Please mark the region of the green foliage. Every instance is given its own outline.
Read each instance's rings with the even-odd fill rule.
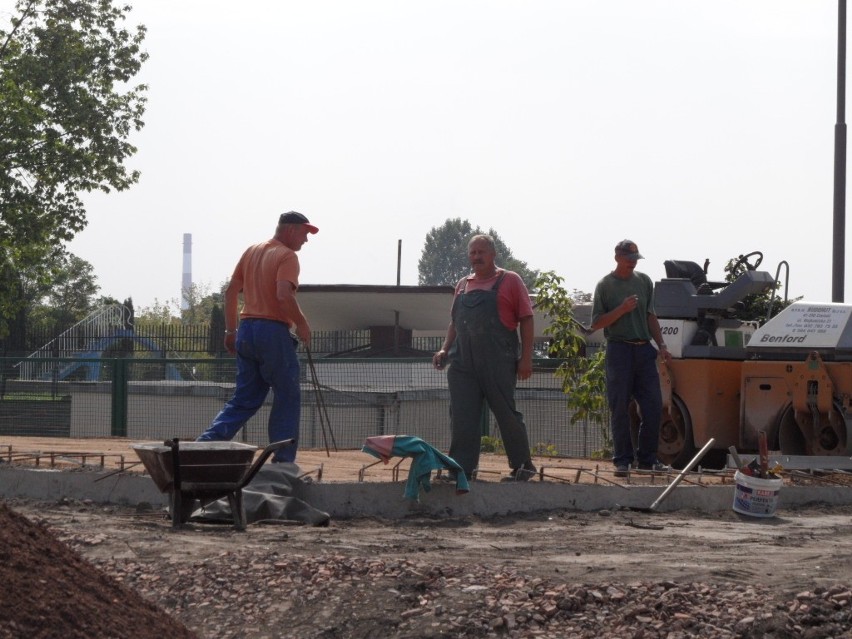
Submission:
[[[531,454],[534,456],[551,457],[555,457],[559,456],[558,450],[554,444],[550,443],[536,443],[531,450]]]
[[[526,263],[516,258],[494,230],[490,229],[486,232],[479,227],[474,228],[467,219],[454,218],[446,220],[441,227],[433,227],[427,235],[418,265],[419,285],[429,286],[447,285],[452,286],[471,272],[467,254],[469,240],[473,235],[488,234],[494,239],[497,255],[496,261],[499,266],[518,273],[528,287],[532,287],[538,275],[538,271],[531,270]]]
[[[177,298],[162,301],[156,298],[151,306],[143,307],[137,315],[137,323],[144,325],[205,325],[210,321],[216,307],[222,307],[224,303],[224,286],[218,291],[211,291],[211,285],[193,283],[188,291],[184,291],[184,299],[187,304],[187,308],[182,308],[181,300]]]
[[[731,316],[742,321],[756,321],[763,323],[800,298],[785,301],[776,294],[778,286],[774,289],[764,293],[746,296],[734,310]],[[759,266],[762,260],[762,255],[758,254],[741,255],[728,261],[724,269],[726,282],[733,282],[747,271]]]
[[[563,278],[551,271],[540,274],[534,284],[536,292],[536,308],[547,316],[551,325],[544,329],[544,334],[549,337],[548,354],[552,357],[572,359],[582,354],[585,343],[582,333],[581,326],[574,316],[574,300],[565,290],[562,285]]]
[[[199,324],[207,322],[211,316],[212,309],[217,306],[223,306],[224,302],[224,296],[222,292],[212,292],[210,285],[193,283],[190,287],[188,291],[184,291],[184,300],[187,304],[187,308],[181,310],[181,321],[185,324]]]
[[[505,454],[505,448],[502,440],[498,437],[482,436],[481,438],[480,451],[486,453]],[[531,456],[557,457],[559,455],[558,450],[553,443],[538,443],[531,448]]]
[[[585,340],[581,335],[581,326],[574,316],[574,301],[578,292],[569,295],[562,286],[563,279],[552,272],[545,272],[540,275],[535,284],[536,294],[536,308],[548,316],[551,325],[543,331],[550,339],[548,350],[550,357],[560,358],[564,360],[553,374],[559,379],[568,407],[572,409],[571,423],[590,421],[600,425],[604,448],[612,450],[611,436],[606,417],[606,383],[603,350],[590,358],[584,357]]]
[[[210,327],[207,348],[207,353],[211,355],[216,355],[222,353],[224,349],[224,334],[226,327],[226,321],[223,307],[217,303],[211,308],[210,313],[209,325]]]
[[[14,401],[14,400],[23,401],[64,402],[68,401],[69,395],[52,395],[45,393],[23,392],[7,392],[2,395],[3,400]]]
[[[569,397],[568,405],[575,410],[571,423],[587,420],[598,424],[600,436],[603,446],[601,450],[595,452],[603,458],[611,457],[613,448],[611,432],[607,419],[606,380],[605,367],[605,351],[599,351],[590,358],[586,359],[573,378],[573,389]],[[563,391],[567,390],[563,379]]]
[[[607,439],[604,443],[603,448],[593,451],[590,456],[592,460],[607,460],[611,459],[613,452],[612,441],[607,428]]]
[[[492,453],[505,453],[505,449],[502,440],[499,438],[487,436],[482,436],[480,448],[481,452]]]
[[[52,270],[52,286],[40,292],[44,294],[30,307],[29,320],[31,325],[35,326],[42,322],[50,326],[69,327],[84,319],[98,306],[96,298],[99,289],[93,267],[89,262],[71,254],[63,254]]]
[[[180,325],[180,308],[179,301],[175,298],[162,302],[156,297],[151,306],[142,307],[136,314],[136,323],[137,327],[142,326],[168,325]]]
[[[15,274],[19,288],[16,295],[20,304],[8,338],[10,344],[22,345],[28,342],[28,335],[58,335],[83,320],[98,309],[119,303],[111,298],[97,295],[99,289],[92,264],[69,253],[60,253],[45,264],[49,277],[50,285],[32,276],[32,272],[26,271]]]
[[[123,163],[137,151],[128,141],[129,135],[142,127],[146,87],[129,85],[148,55],[139,49],[146,31],[142,25],[130,31],[122,26],[130,7],[114,7],[111,0],[18,0],[8,25],[0,25],[0,203],[0,268],[8,285],[0,288],[0,337],[5,333],[10,322],[37,297],[27,296],[26,284],[41,288],[51,285],[56,261],[61,261],[65,244],[86,226],[86,212],[79,194],[94,191],[125,190],[139,179],[138,171],[128,171]]]

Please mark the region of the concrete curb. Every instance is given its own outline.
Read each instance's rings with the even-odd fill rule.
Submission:
[[[483,517],[554,510],[596,511],[621,507],[648,508],[662,493],[666,486],[634,486],[626,489],[614,486],[536,482],[513,484],[473,483],[469,494],[457,496],[452,485],[435,485],[430,492],[422,494],[419,502],[404,500],[402,485],[383,483],[344,484],[316,484],[307,486],[301,498],[336,518],[380,517],[394,519],[416,514],[441,517],[479,516]],[[691,510],[715,512],[733,509],[734,486],[705,486],[680,485],[656,509],[660,512]],[[852,488],[838,487],[785,487],[780,491],[778,509],[801,506],[813,503],[836,505],[852,505]]]
[[[413,515],[442,517],[493,516],[555,510],[595,511],[620,507],[647,508],[663,493],[665,485],[627,487],[547,482],[510,483],[474,482],[468,494],[456,495],[454,485],[436,484],[429,493],[422,493],[419,503],[404,499],[404,483],[335,483],[305,483],[295,491],[295,496],[338,519],[369,517],[397,519]],[[64,498],[92,500],[96,503],[130,505],[146,502],[156,506],[167,506],[169,495],[159,492],[150,477],[123,473],[92,471],[65,471],[0,467],[0,497],[50,501]],[[657,507],[659,512],[686,510],[713,512],[731,510],[735,486],[698,486],[681,484]],[[852,505],[852,487],[786,486],[780,491],[778,510],[811,504]]]

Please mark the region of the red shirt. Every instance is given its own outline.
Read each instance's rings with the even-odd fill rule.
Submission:
[[[481,290],[490,290],[494,285],[500,273],[504,271],[505,275],[498,289],[497,296],[498,313],[502,324],[509,330],[516,330],[520,319],[533,316],[534,314],[528,291],[523,281],[517,273],[502,269],[497,269],[497,274],[485,280],[479,280],[472,274],[460,280],[455,289],[454,299],[464,290],[468,291]]]

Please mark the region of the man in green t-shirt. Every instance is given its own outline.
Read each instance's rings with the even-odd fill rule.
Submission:
[[[636,460],[640,470],[655,470],[664,468],[657,458],[657,452],[662,409],[662,401],[657,364],[658,352],[651,343],[655,341],[663,358],[668,362],[671,357],[663,340],[654,307],[653,283],[646,274],[634,271],[638,260],[643,258],[636,244],[630,240],[623,240],[615,246],[616,268],[597,283],[594,296],[591,331],[603,329],[607,341],[605,362],[608,400],[611,416],[611,426],[614,450],[613,459],[617,477],[627,477],[631,466]],[[636,399],[641,417],[637,448],[634,452],[630,429],[629,405],[632,398]]]

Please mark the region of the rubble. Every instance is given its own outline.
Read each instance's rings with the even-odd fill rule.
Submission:
[[[828,513],[817,510],[768,526],[742,522],[735,514],[713,517],[690,514],[653,517],[658,531],[625,527],[638,514],[615,511],[603,519],[595,514],[549,513],[525,518],[336,522],[328,529],[282,525],[254,527],[242,534],[221,526],[191,526],[175,532],[161,513],[127,513],[114,508],[66,501],[56,505],[21,504],[24,510],[51,530],[53,540],[86,557],[92,571],[122,586],[113,588],[114,597],[128,592],[161,610],[161,619],[183,625],[204,639],[367,639],[432,639],[452,637],[685,639],[689,637],[765,639],[808,638],[852,639],[852,585],[847,576],[851,528],[847,522],[852,509]],[[789,567],[768,560],[764,571],[750,565],[758,548],[790,559]],[[679,553],[690,556],[690,568],[671,562]],[[9,626],[0,624],[0,638],[16,636]],[[632,547],[636,560],[617,569]],[[700,540],[717,528],[712,545]],[[53,602],[49,597],[32,603],[49,607]],[[811,524],[824,514],[822,530]],[[811,544],[799,557],[793,550]],[[74,601],[74,589],[63,596]],[[38,636],[75,636],[68,633]]]

